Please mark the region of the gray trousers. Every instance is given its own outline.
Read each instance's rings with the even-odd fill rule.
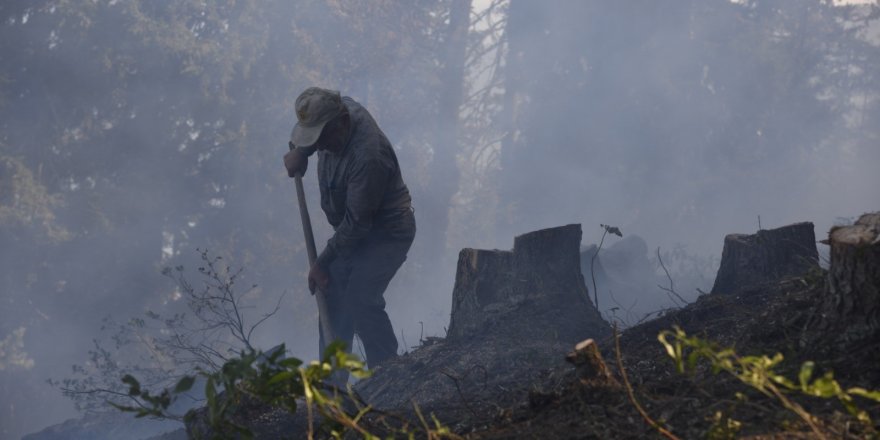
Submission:
[[[413,222],[412,233],[404,236],[392,237],[382,234],[376,234],[366,237],[350,256],[340,256],[333,261],[328,269],[330,280],[329,285],[325,293],[330,324],[336,338],[346,344],[347,350],[351,351],[354,333],[358,335],[363,344],[368,364],[372,368],[386,360],[397,355],[398,343],[389,318],[385,310],[384,292],[390,281],[406,259],[407,253],[412,243],[415,230]],[[324,336],[319,324],[321,355],[323,359]]]

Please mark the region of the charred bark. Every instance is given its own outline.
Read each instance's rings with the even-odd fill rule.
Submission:
[[[828,342],[843,350],[857,348],[864,342],[876,342],[880,336],[880,212],[863,215],[854,225],[850,226],[832,228],[827,242],[830,246],[830,266],[826,281],[826,292],[805,330],[803,341],[808,344],[817,344],[821,341]]]
[[[515,238],[514,251],[463,249],[459,256],[449,332],[449,339],[477,338],[490,333],[501,333],[506,337],[532,340],[543,338],[574,343],[586,337],[601,337],[609,334],[609,327],[590,302],[580,267],[579,247],[582,233],[578,224],[532,232]]]
[[[755,235],[731,234],[726,236],[720,266],[711,293],[736,293],[744,289],[769,282],[773,282],[789,277],[802,276],[812,270],[819,270],[818,260],[813,223],[802,222],[770,230],[759,230]]]

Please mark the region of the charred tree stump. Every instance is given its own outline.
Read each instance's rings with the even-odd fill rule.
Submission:
[[[802,222],[770,230],[760,230],[755,234],[729,234],[725,238],[721,262],[711,293],[736,293],[753,286],[780,280],[787,277],[802,276],[810,271],[819,269],[813,223]]]
[[[545,339],[576,343],[586,336],[598,338],[610,334],[610,328],[590,302],[580,267],[579,247],[582,233],[580,225],[575,224],[532,232],[516,237],[513,251],[464,249],[460,252],[448,336],[451,340],[481,337],[493,333],[509,338],[528,340]]]
[[[850,226],[832,228],[827,242],[830,246],[830,266],[826,282],[826,292],[821,302],[806,328],[803,339],[807,344],[827,341],[843,350],[855,348],[866,342],[877,342],[880,338],[880,212],[862,215],[854,225]]]
[[[597,345],[593,339],[587,339],[577,344],[574,350],[566,356],[566,360],[575,366],[577,374],[580,380],[581,384],[589,386],[619,387],[620,385],[611,373],[604,361]]]

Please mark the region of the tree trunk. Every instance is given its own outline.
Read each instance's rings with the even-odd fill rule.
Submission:
[[[863,215],[853,226],[834,227],[829,234],[831,263],[827,278],[825,296],[808,324],[804,334],[804,342],[814,342],[831,337],[831,344],[840,344],[840,348],[844,350],[856,348],[862,343],[872,341],[876,342],[880,336],[880,212]]]
[[[569,225],[529,233],[516,237],[513,251],[463,249],[460,254],[453,296],[452,312],[448,337],[452,339],[478,338],[491,334],[522,340],[546,339],[574,343],[588,337],[599,338],[610,334],[610,328],[590,302],[580,267],[579,247],[582,233],[579,225]]]
[[[459,112],[463,98],[463,87],[467,37],[470,25],[471,0],[453,0],[449,6],[449,23],[446,34],[440,79],[438,113],[433,140],[433,157],[431,167],[430,189],[424,194],[425,200],[416,207],[430,223],[432,227],[423,231],[426,253],[432,258],[446,258],[447,241],[446,239],[449,222],[449,213],[453,197],[458,190],[459,180],[459,172],[456,158],[459,151]]]
[[[813,223],[805,222],[794,224],[771,230],[760,230],[754,235],[738,234],[730,234],[725,237],[721,263],[711,293],[736,293],[753,286],[777,281],[787,277],[806,275],[810,270],[819,270]]]

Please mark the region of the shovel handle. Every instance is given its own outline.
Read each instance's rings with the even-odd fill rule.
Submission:
[[[310,265],[314,265],[317,259],[316,247],[308,209],[306,202],[301,173],[295,173],[295,180],[297,197],[306,244],[309,261]]]
[[[301,173],[296,173],[294,177],[296,186],[297,198],[303,227],[310,267],[316,263],[317,257],[316,247],[305,195]],[[329,316],[324,293],[320,288],[316,288],[314,294],[318,307],[320,327],[324,338],[325,344],[328,344],[336,339],[329,322]]]

